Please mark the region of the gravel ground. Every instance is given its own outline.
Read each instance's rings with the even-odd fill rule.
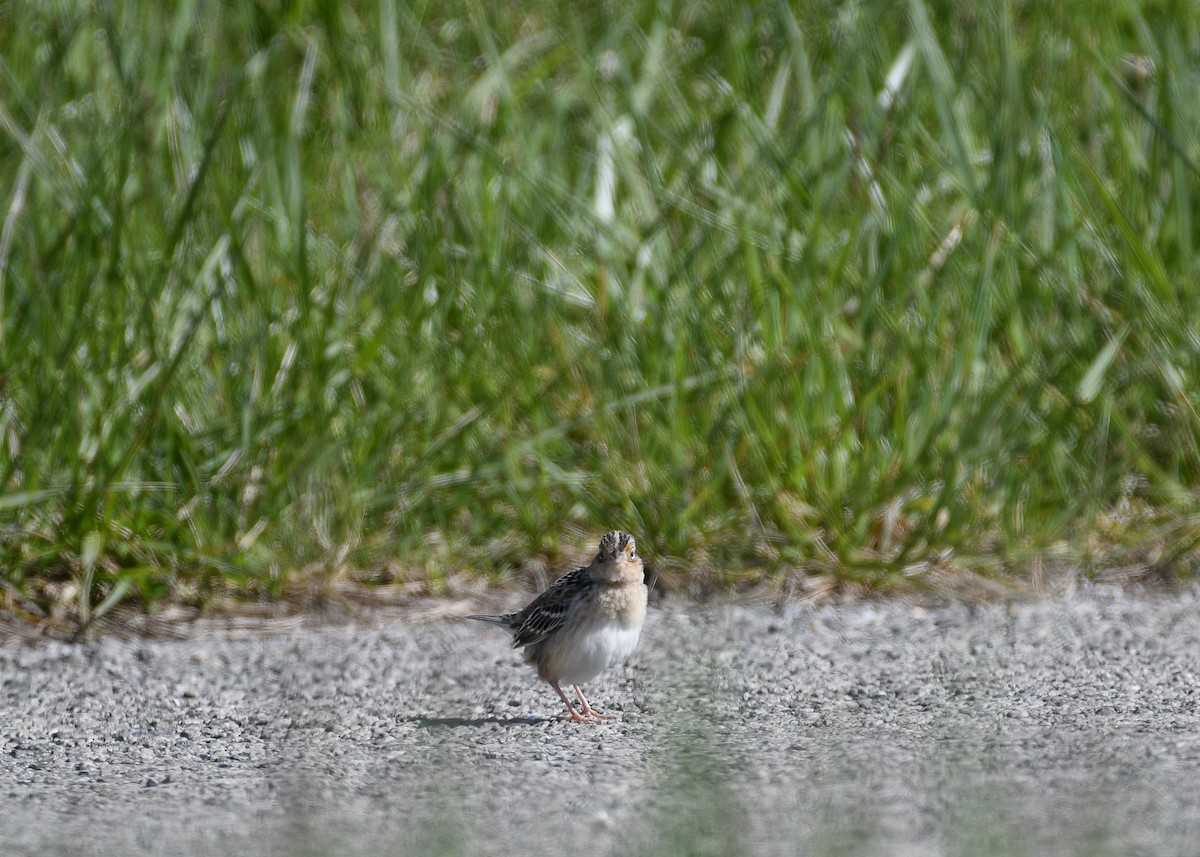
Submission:
[[[472,623],[412,614],[368,617],[340,627],[309,620],[275,633],[203,633],[184,640],[107,638],[81,645],[8,641],[0,647],[0,849],[5,855],[130,854],[206,855],[684,853],[719,854],[1200,854],[1200,739],[1196,714],[1200,668],[1200,590],[1148,595],[1103,591],[1010,605],[860,603],[844,606],[699,605],[669,600],[651,608],[641,645],[627,666],[589,685],[589,699],[620,718],[594,727],[556,721],[559,702],[509,648],[503,632]]]

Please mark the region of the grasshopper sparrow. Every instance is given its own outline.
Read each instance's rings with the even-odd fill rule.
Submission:
[[[636,647],[646,612],[647,596],[642,559],[637,555],[634,537],[616,529],[602,536],[598,553],[589,565],[566,574],[519,612],[497,615],[473,615],[466,617],[506,627],[514,635],[514,647],[523,648],[526,659],[536,667],[540,678],[550,683],[567,706],[570,720],[588,722],[612,717],[593,710],[579,686],[627,658]],[[573,687],[583,708],[577,711],[560,686],[564,682]]]

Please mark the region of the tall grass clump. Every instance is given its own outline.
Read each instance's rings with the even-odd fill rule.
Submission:
[[[428,578],[465,567],[492,574],[591,540],[610,525],[634,529],[673,585],[728,583],[748,574],[877,586],[953,567],[1022,576],[1048,562],[1087,573],[1111,564],[1188,570],[1195,561],[1200,454],[1197,220],[1200,216],[1200,21],[1193,3],[677,3],[217,3],[0,4],[0,577],[9,609],[75,609],[85,620],[126,597],[203,599],[216,588],[272,597],[294,580]]]

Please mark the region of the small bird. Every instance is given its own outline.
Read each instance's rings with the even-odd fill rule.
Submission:
[[[646,613],[647,598],[643,562],[636,552],[634,537],[617,529],[606,533],[599,542],[599,551],[588,566],[568,572],[521,611],[499,615],[473,615],[466,617],[506,627],[514,636],[513,648],[523,648],[526,659],[536,667],[539,677],[551,684],[569,710],[568,720],[590,722],[613,717],[593,710],[579,686],[627,658],[636,647]],[[583,708],[578,712],[559,684],[564,682],[573,687]]]

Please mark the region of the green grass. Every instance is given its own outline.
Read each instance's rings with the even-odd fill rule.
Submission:
[[[1115,563],[1189,572],[1200,540],[1200,294],[1196,223],[1200,213],[1200,23],[1190,2],[951,3],[634,3],[132,2],[0,4],[0,567],[8,609],[97,613],[126,597],[205,599],[216,589],[266,597],[329,579],[431,580],[460,569],[501,576],[531,555],[559,559],[615,525],[634,531],[669,585],[704,587],[766,577],[878,587],[926,580],[935,568],[1019,577],[1046,561],[1085,574]]]

